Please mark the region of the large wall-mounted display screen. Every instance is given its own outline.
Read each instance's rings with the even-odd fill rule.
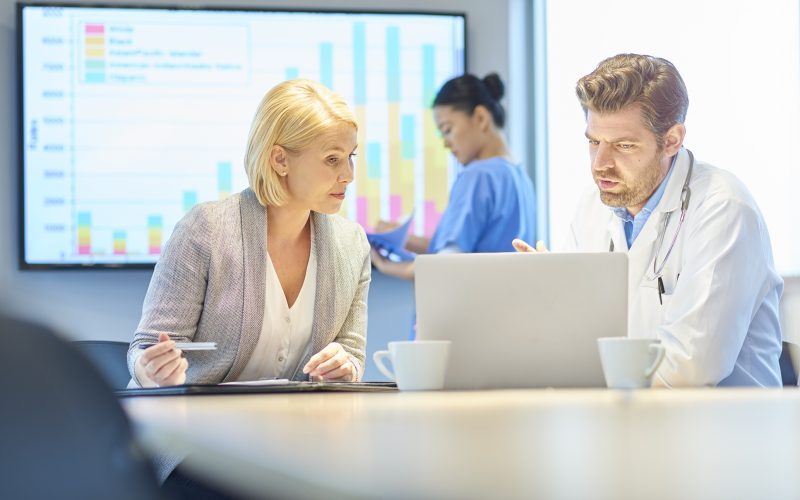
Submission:
[[[197,203],[219,199],[248,187],[243,161],[248,131],[256,106],[268,89],[284,79],[311,78],[328,86],[346,98],[360,123],[356,176],[341,213],[369,229],[380,219],[401,220],[413,213],[413,232],[430,236],[445,206],[455,166],[444,148],[432,118],[431,101],[442,82],[465,71],[465,16],[459,14],[273,11],[25,5],[18,7],[21,110],[22,266],[149,266],[155,263],[176,222]]]

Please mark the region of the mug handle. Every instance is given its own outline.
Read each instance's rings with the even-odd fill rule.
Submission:
[[[665,353],[665,349],[663,345],[659,344],[651,344],[648,349],[651,353],[655,351],[656,353],[656,358],[650,367],[646,369],[644,374],[646,378],[650,378],[659,366],[663,360]]]
[[[395,375],[384,365],[383,360],[385,358],[390,358],[390,353],[386,349],[381,351],[377,351],[373,353],[373,360],[375,364],[381,373],[395,383],[396,381]]]

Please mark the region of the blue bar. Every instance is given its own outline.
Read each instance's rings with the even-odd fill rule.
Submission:
[[[91,224],[91,213],[89,212],[79,212],[78,215],[78,225],[81,226],[90,226]]]
[[[151,228],[163,228],[163,217],[160,215],[151,215],[149,216],[148,217],[148,227]]]
[[[363,22],[358,22],[353,24],[353,41],[354,63],[354,83],[355,105],[362,105],[366,104],[366,41],[365,26]]]
[[[329,88],[333,88],[333,48],[332,43],[326,43],[320,43],[320,83]]]
[[[401,120],[401,153],[403,159],[414,159],[415,154],[414,139],[414,128],[415,124],[413,115],[402,115]]]
[[[113,233],[113,239],[115,240],[126,239],[127,233],[125,230],[114,230]]]
[[[218,162],[218,191],[223,192],[230,193],[232,189],[232,170],[230,162]]]
[[[380,143],[376,142],[371,142],[367,144],[367,177],[370,179],[380,179],[381,175],[380,162]]]
[[[435,45],[427,44],[423,46],[423,73],[422,77],[423,83],[423,106],[426,108],[431,107],[434,99],[436,90],[435,85]]]
[[[285,79],[288,80],[297,79],[299,76],[299,69],[296,67],[287,67],[285,70]]]
[[[193,206],[197,204],[198,199],[197,198],[197,191],[184,191],[183,196],[183,207],[184,211],[189,211]]]
[[[391,26],[387,28],[386,36],[387,54],[387,75],[388,91],[387,93],[389,102],[400,102],[400,51],[399,28],[395,26]]]

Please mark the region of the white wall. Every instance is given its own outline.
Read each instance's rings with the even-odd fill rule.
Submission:
[[[16,55],[15,4],[4,0],[0,4],[0,74],[7,76],[0,83],[0,109],[4,110],[0,125],[0,233],[0,307],[50,325],[73,339],[130,340],[139,318],[142,301],[151,275],[150,271],[119,270],[53,271],[18,271],[18,199],[17,195],[18,169],[16,108]],[[463,12],[467,13],[467,36],[468,70],[479,75],[494,71],[509,81],[509,5],[521,6],[523,0],[498,0],[490,2],[479,0],[363,0],[313,1],[235,0],[230,6],[390,10],[390,9]],[[413,285],[374,273],[369,300],[369,352],[385,346],[388,340],[405,338],[409,330],[413,302]],[[148,0],[149,4],[185,4],[190,6],[223,5],[220,1],[188,2],[177,0]],[[513,147],[520,146],[518,157],[525,158],[525,130],[515,130]],[[509,109],[509,124],[524,119],[524,108]],[[379,378],[370,361],[366,376],[373,379]],[[523,20],[517,14],[514,19],[518,31]],[[509,94],[524,92],[509,85]],[[107,0],[109,4],[122,4],[126,2]]]

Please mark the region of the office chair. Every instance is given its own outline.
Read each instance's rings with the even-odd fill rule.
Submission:
[[[111,341],[94,340],[90,341],[77,341],[73,342],[85,356],[87,356],[94,365],[101,372],[113,390],[118,390],[125,389],[131,378],[127,364],[127,353],[129,344],[125,342]]]
[[[71,343],[60,339],[49,330],[32,324],[0,316],[0,450],[0,498],[29,499],[146,499],[163,498],[153,470],[134,442],[130,423],[99,371]]]

